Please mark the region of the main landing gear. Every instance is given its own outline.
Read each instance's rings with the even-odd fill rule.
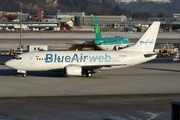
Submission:
[[[86,73],[86,77],[92,77],[92,73]]]
[[[92,71],[88,70],[89,71],[86,71],[85,75],[86,73],[86,77],[92,77]]]

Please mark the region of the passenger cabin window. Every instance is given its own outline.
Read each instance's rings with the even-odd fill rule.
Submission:
[[[45,59],[50,60],[54,60],[51,58],[36,58],[36,60],[47,60]]]

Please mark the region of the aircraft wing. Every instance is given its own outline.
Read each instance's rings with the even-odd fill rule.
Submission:
[[[78,40],[74,40],[71,42],[67,42],[65,43],[72,46],[75,45],[90,44],[94,44],[93,41],[84,41]]]
[[[111,68],[113,66],[127,66],[127,64],[116,64],[112,65],[90,65],[88,66],[84,65],[86,66],[81,66],[82,68],[82,70],[93,70],[100,69],[104,67],[105,68]],[[61,72],[65,69],[60,68],[62,69],[52,69],[49,71],[53,70],[51,71],[57,72]]]
[[[73,43],[78,44],[84,44],[82,43],[89,44],[93,44],[93,41],[85,41],[77,40],[73,40]]]
[[[92,70],[99,69],[103,67],[107,68],[111,68],[113,66],[127,66],[127,64],[115,64],[113,65],[95,65],[85,66],[81,66],[83,70]]]

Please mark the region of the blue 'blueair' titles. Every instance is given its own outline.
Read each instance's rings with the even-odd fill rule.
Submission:
[[[75,54],[71,56],[72,55],[68,55],[64,56],[64,55],[61,56],[57,54],[46,54],[45,61],[45,63],[53,63],[51,62],[58,63],[62,63],[67,62],[65,63],[80,62],[88,62],[86,61],[93,62],[120,62],[117,60],[113,60],[110,55],[106,54],[102,55],[91,55]]]

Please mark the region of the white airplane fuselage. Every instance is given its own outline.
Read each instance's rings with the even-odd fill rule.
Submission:
[[[107,52],[101,51],[68,51],[64,52],[60,51],[42,51],[40,52],[35,52],[20,54],[17,59],[13,59],[6,63],[7,66],[11,66],[11,68],[19,70],[30,71],[40,71],[55,70],[62,69],[67,66],[79,66],[81,67],[86,66],[90,66],[89,67],[98,65],[105,66],[100,68],[101,69],[113,69],[126,67],[134,65],[154,59],[156,55],[147,58],[140,52],[125,52],[113,51],[115,52],[109,51],[105,51]],[[8,65],[13,62],[13,65]],[[105,67],[109,65],[110,67]]]

